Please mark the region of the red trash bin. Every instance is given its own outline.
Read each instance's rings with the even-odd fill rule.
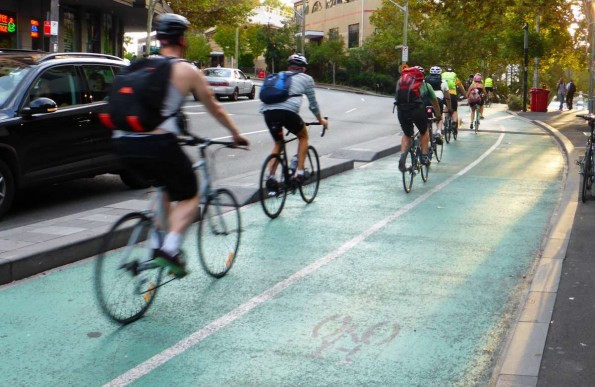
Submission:
[[[533,88],[530,90],[531,98],[530,107],[531,111],[538,112],[547,112],[547,108],[549,97],[550,90],[546,89],[537,88]]]

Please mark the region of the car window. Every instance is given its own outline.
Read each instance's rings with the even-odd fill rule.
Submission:
[[[0,61],[0,108],[4,107],[10,97],[16,89],[20,82],[24,79],[26,79],[27,74],[31,72],[31,67],[20,67],[12,64],[8,61],[4,63]]]
[[[37,79],[29,93],[29,102],[37,98],[44,97],[50,98],[55,101],[59,107],[69,106],[81,104],[81,89],[79,80],[76,74],[74,66],[58,66],[50,69],[46,71]]]
[[[83,70],[90,94],[89,97],[89,102],[103,101],[107,96],[114,80],[114,75],[111,66],[88,65],[83,67]]]
[[[204,74],[205,76],[218,77],[228,78],[232,76],[231,72],[230,70],[215,68],[213,69],[206,69],[204,70]]]
[[[247,79],[247,78],[243,72],[238,70],[238,72],[239,78],[244,80]]]

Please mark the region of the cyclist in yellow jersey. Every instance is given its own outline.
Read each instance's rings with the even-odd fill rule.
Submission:
[[[491,101],[493,93],[493,88],[494,84],[493,75],[488,75],[484,82],[484,86],[487,92],[487,99]]]
[[[457,89],[461,90],[464,96],[466,91],[462,83],[452,67],[447,67],[447,71],[442,73],[442,79],[446,81],[448,85],[449,89],[451,105],[452,116],[451,116],[454,126],[455,132],[458,128],[461,124],[463,122],[459,120],[457,109],[458,109],[458,100]]]

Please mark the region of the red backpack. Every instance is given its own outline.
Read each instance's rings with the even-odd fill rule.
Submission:
[[[402,70],[401,76],[396,87],[396,104],[423,104],[423,99],[421,93],[421,88],[424,81],[424,74],[418,69],[414,67],[410,67]]]

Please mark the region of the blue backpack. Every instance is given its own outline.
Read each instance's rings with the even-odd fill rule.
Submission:
[[[262,102],[266,104],[273,104],[286,101],[289,97],[301,96],[301,94],[290,95],[289,91],[291,84],[292,77],[300,73],[294,72],[286,72],[285,71],[267,76],[260,90],[259,97]]]

